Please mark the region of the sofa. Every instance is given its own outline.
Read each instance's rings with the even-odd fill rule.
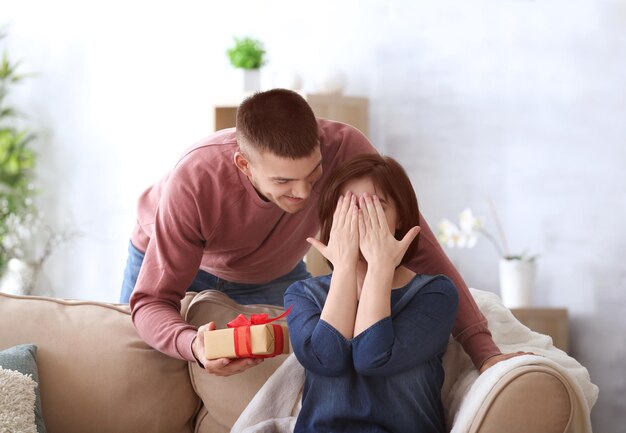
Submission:
[[[209,375],[195,364],[168,357],[151,348],[140,339],[132,324],[128,306],[99,302],[66,300],[34,296],[25,297],[0,293],[0,351],[23,343],[37,345],[37,367],[43,415],[48,433],[150,433],[227,432],[253,397],[288,355],[269,359],[241,374],[224,378]],[[588,418],[588,413],[575,413],[575,393],[570,380],[549,365],[522,365],[507,372],[482,397],[465,431],[473,433],[556,433],[585,431],[575,426]],[[200,293],[188,293],[182,302],[181,314],[188,322],[199,325],[210,317],[220,327],[240,313],[247,314],[265,312],[274,317],[283,310],[269,306],[240,306],[219,292],[209,291]],[[444,404],[458,408],[453,395],[459,388],[460,375],[446,366],[446,382],[444,386]],[[449,353],[456,358],[466,356],[458,347]],[[447,413],[452,428],[456,414]],[[449,360],[443,366],[455,364]]]

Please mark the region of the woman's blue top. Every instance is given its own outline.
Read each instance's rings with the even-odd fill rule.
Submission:
[[[319,433],[338,432],[442,433],[446,432],[440,390],[444,380],[442,362],[456,314],[458,299],[457,289],[446,276],[416,275],[406,286],[391,291],[391,315],[376,323],[351,340],[345,339],[333,326],[319,318],[330,288],[331,274],[296,282],[285,291],[285,307],[292,306],[292,311],[288,318],[290,337],[296,357],[306,370],[301,410],[296,423],[294,433],[311,432]]]

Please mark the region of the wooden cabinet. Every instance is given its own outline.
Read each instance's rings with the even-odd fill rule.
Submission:
[[[511,312],[520,322],[532,330],[539,333],[551,336],[553,340],[554,346],[566,352],[568,351],[569,347],[568,341],[569,337],[568,312],[566,308],[553,308],[527,307],[525,308],[511,308]]]

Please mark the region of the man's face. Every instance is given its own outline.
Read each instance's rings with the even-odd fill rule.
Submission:
[[[244,174],[248,177],[261,198],[274,204],[284,211],[290,213],[295,213],[305,208],[314,184],[322,177],[321,153],[318,145],[309,156],[295,160],[288,158],[283,158],[268,152],[259,153],[253,150],[247,152],[252,153],[249,158],[238,151],[235,156],[235,163]]]

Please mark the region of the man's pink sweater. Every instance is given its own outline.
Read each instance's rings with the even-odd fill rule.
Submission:
[[[319,228],[317,211],[320,188],[328,175],[341,163],[359,154],[377,152],[368,140],[357,130],[345,124],[319,119],[318,123],[320,131],[323,177],[315,184],[306,208],[295,214],[286,213],[273,204],[262,200],[248,179],[234,164],[233,157],[238,148],[234,128],[220,131],[199,142],[184,154],[172,171],[142,194],[139,200],[137,224],[132,235],[133,244],[146,255],[131,299],[132,319],[141,337],[153,347],[173,357],[194,361],[191,345],[197,330],[182,319],[179,312],[181,301],[199,269],[231,282],[263,284],[291,272],[310,247],[305,238],[317,235]],[[420,217],[420,245],[415,257],[406,266],[418,274],[445,274],[454,281],[459,291],[459,308],[453,333],[478,368],[486,358],[501,353],[493,342],[484,317],[479,311],[464,282],[441,248],[424,219]]]

